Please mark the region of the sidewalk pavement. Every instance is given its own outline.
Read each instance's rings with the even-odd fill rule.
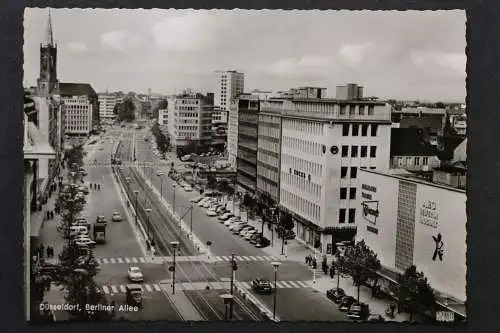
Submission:
[[[276,232],[274,232],[274,240],[273,245],[262,249],[266,253],[271,256],[280,257],[284,260],[299,262],[306,266],[305,257],[308,255],[316,256],[318,263],[315,276],[315,283],[314,281],[312,268],[310,267],[312,284],[313,288],[322,293],[326,294],[327,290],[337,287],[337,273],[332,280],[329,274],[325,275],[321,268],[321,263],[323,256],[319,251],[310,247],[306,244],[298,239],[288,240],[284,248],[284,255],[281,254],[282,246],[282,240],[277,237]],[[385,319],[400,322],[408,320],[409,315],[405,313],[395,314],[395,318],[390,319],[384,312],[389,304],[387,300],[372,297],[371,288],[364,286],[360,286],[360,301],[369,304],[370,308],[370,313],[382,315]],[[357,298],[357,287],[354,285],[351,277],[345,277],[341,276],[339,280],[339,287],[345,290],[347,295]],[[248,218],[248,223],[261,231],[262,226],[262,222],[258,220]],[[247,222],[247,216],[245,212],[240,212],[238,201],[235,205],[236,216],[242,215],[242,220]],[[267,225],[264,225],[264,236],[270,240],[272,239],[272,234]],[[230,199],[227,204],[227,208],[231,211],[233,210],[233,204]],[[334,256],[328,255],[327,260],[328,265],[330,265]]]

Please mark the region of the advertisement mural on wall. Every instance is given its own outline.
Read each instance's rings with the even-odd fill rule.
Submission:
[[[378,234],[378,228],[374,227],[377,225],[377,220],[380,214],[379,209],[379,200],[372,200],[374,195],[377,191],[377,187],[365,184],[361,185],[362,192],[361,194],[362,198],[367,200],[361,202],[362,210],[362,217],[372,225],[367,225],[367,230],[373,233]]]
[[[466,193],[435,186],[422,184],[418,186],[415,234],[415,250],[414,263],[426,276],[433,287],[460,300],[466,300],[466,208]]]

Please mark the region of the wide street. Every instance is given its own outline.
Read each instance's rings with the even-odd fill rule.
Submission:
[[[94,255],[101,264],[101,271],[96,277],[96,281],[107,295],[110,300],[114,300],[118,304],[125,304],[124,288],[126,284],[130,283],[127,278],[127,268],[132,265],[141,267],[145,277],[144,298],[144,308],[138,312],[117,312],[117,318],[123,317],[128,320],[180,320],[181,318],[162,289],[152,284],[163,279],[165,275],[165,271],[161,265],[143,263],[145,254],[129,220],[122,200],[113,180],[109,163],[113,147],[122,135],[131,139],[131,134],[112,131],[104,136],[103,140],[87,147],[88,155],[85,167],[88,173],[87,182],[101,185],[101,190],[91,190],[84,214],[88,216],[89,222],[93,223],[98,215],[104,215],[108,221],[108,226],[106,232],[106,243],[95,245]],[[130,264],[118,265],[106,265],[101,258],[118,258],[139,258],[135,260],[129,260]],[[123,218],[123,222],[111,222],[111,216],[114,212],[119,212]]]
[[[205,279],[230,278],[231,271],[228,259],[234,253],[238,262],[238,269],[235,274],[235,279],[244,289],[249,289],[251,281],[257,277],[264,277],[273,280],[274,270],[271,261],[282,261],[278,275],[278,298],[277,315],[280,319],[289,321],[308,320],[314,321],[345,320],[345,314],[339,311],[336,305],[311,287],[312,274],[305,264],[270,257],[262,250],[255,247],[240,237],[229,232],[226,227],[215,218],[206,216],[206,209],[194,205],[192,216],[193,233],[204,243],[211,240],[210,253],[220,259],[214,263],[208,264],[198,264],[206,269]],[[125,167],[123,171],[131,185],[141,190],[153,207],[151,214],[156,214],[160,224],[152,228],[165,230],[164,234],[160,236],[164,241],[155,239],[161,252],[171,240],[179,240],[185,250],[184,255],[191,255],[190,243],[179,231],[176,227],[176,223],[167,216],[161,216],[162,207],[159,203],[158,197],[153,195],[148,189],[145,181],[140,182],[140,176],[134,169]],[[167,162],[161,162],[152,154],[150,141],[144,141],[143,135],[136,135],[136,158],[146,166],[143,174],[150,177],[157,189],[172,206],[174,199],[174,189],[172,180],[167,176],[171,160]],[[191,205],[188,200],[199,195],[195,192],[186,192],[178,186],[175,190],[175,210],[182,216]],[[253,294],[270,310],[273,306],[273,296],[265,295]],[[183,218],[187,223],[191,223],[189,213]],[[297,300],[309,306],[296,306]],[[193,280],[195,275],[191,272],[186,276]],[[167,246],[166,252],[160,254],[164,255],[171,255]],[[175,161],[176,166],[180,163]]]

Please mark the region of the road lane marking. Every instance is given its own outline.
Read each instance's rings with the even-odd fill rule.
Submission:
[[[259,260],[266,260],[261,256],[257,256],[255,257]]]
[[[289,283],[292,287],[296,288],[300,288],[300,286],[293,281],[288,281],[288,285]]]
[[[224,256],[222,256],[223,260],[226,261],[230,261],[230,257]]]
[[[123,263],[123,259],[121,258],[117,258],[117,262],[119,263]]]
[[[117,293],[118,291],[117,287],[114,285],[113,286],[112,284],[111,289],[113,293]]]
[[[153,284],[153,288],[157,291],[161,291],[161,289],[159,285],[155,284]]]
[[[242,256],[242,257],[245,261],[249,261],[250,259],[250,258],[246,256]]]
[[[124,285],[120,285],[119,287],[121,292],[124,293],[126,292],[126,287]]]
[[[279,288],[283,288],[282,281],[277,281],[276,284],[277,287]]]
[[[130,263],[130,259],[127,257],[124,258],[126,263]]]
[[[131,258],[132,263],[137,263],[137,259],[134,257]]]
[[[293,287],[286,282],[288,281],[281,281],[282,283],[285,287],[286,288],[290,288]]]
[[[305,288],[308,288],[309,286],[306,282],[302,281],[297,281],[295,282]]]
[[[250,256],[250,260],[253,261],[258,261],[259,259],[254,256]]]
[[[148,292],[152,292],[153,290],[151,286],[148,284],[143,285],[145,286],[145,287]]]
[[[109,294],[109,288],[106,286],[102,286],[103,291],[105,294]]]
[[[236,258],[235,256],[236,260],[243,261],[241,256],[236,256]]]

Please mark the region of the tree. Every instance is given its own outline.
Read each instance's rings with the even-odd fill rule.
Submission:
[[[73,166],[71,165],[75,164],[79,167],[78,168],[82,166],[83,164],[84,151],[82,145],[78,145],[74,146],[70,149],[66,151],[66,155],[65,157],[68,166]]]
[[[429,308],[435,306],[435,295],[427,279],[422,272],[418,272],[415,266],[412,265],[405,270],[404,274],[400,276],[399,280],[398,297],[399,306],[405,308],[410,314],[410,323],[413,319],[413,314],[418,312],[419,307]]]
[[[290,214],[286,212],[281,212],[280,220],[279,223],[277,231],[278,232],[278,236],[284,239],[286,234],[293,230],[294,226],[294,223],[291,214]]]
[[[214,189],[215,189],[216,185],[216,179],[213,175],[209,174],[207,177],[207,188]]]
[[[168,101],[164,99],[163,99],[159,101],[157,105],[153,108],[152,113],[153,118],[158,119],[158,114],[160,109],[162,109],[163,110],[168,108]]]
[[[353,246],[347,247],[344,254],[343,268],[344,272],[348,273],[352,278],[354,283],[357,287],[357,299],[359,303],[360,286],[366,283],[370,279],[375,279],[378,277],[377,272],[380,269],[381,265],[374,251],[369,248],[363,240],[361,240]]]
[[[135,118],[135,110],[136,108],[134,103],[132,99],[132,97],[128,96],[126,97],[125,97],[122,103],[116,105],[118,118],[119,121],[126,121],[130,122],[134,120]]]

